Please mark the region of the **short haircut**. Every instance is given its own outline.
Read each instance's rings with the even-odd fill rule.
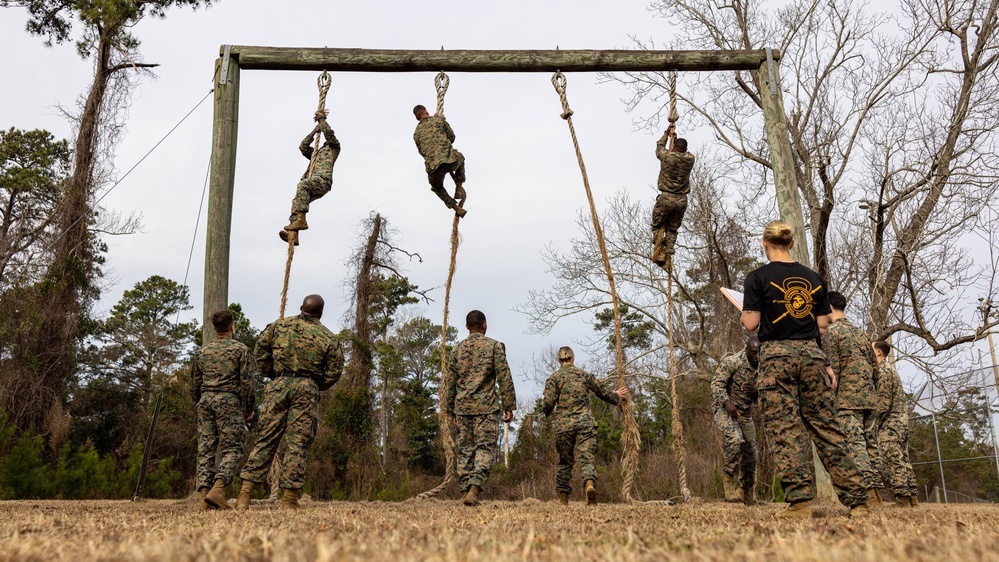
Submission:
[[[673,147],[678,151],[683,152],[687,151],[688,145],[687,140],[683,138],[676,138],[673,143]]]
[[[845,311],[848,302],[845,296],[840,293],[836,291],[830,291],[828,294],[830,306],[835,310],[840,311]]]
[[[211,320],[216,333],[223,333],[233,326],[234,320],[232,313],[228,310],[221,310],[223,311],[218,311],[212,314]]]
[[[557,357],[559,362],[574,360],[574,352],[571,347],[565,346],[558,349]]]
[[[880,351],[882,355],[886,357],[890,354],[892,347],[889,343],[883,340],[879,340],[872,343],[876,350]]]
[[[476,310],[471,310],[466,316],[466,326],[469,328],[479,329],[484,327],[486,323],[486,317],[483,312]]]
[[[419,117],[421,113],[427,111],[426,107],[422,105],[416,105],[413,109],[414,116]]]

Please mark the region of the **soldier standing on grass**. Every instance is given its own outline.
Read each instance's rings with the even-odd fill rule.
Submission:
[[[236,509],[249,509],[254,485],[264,483],[282,438],[286,449],[281,461],[280,487],[283,491],[280,509],[299,509],[298,501],[305,483],[305,470],[308,451],[316,435],[318,419],[319,391],[331,388],[339,379],[342,373],[344,359],[340,343],[332,332],[320,323],[324,308],[324,301],[320,295],[308,295],[303,302],[300,315],[278,320],[266,327],[259,337],[254,352],[262,375],[273,380],[266,386],[259,426],[259,436],[241,473],[242,484]]]
[[[246,346],[232,338],[234,331],[234,318],[229,310],[214,312],[211,319],[216,335],[215,340],[203,346],[194,354],[191,370],[191,394],[197,406],[198,428],[197,487],[202,500],[201,509],[229,509],[225,496],[225,487],[232,481],[243,453],[245,422],[252,420],[255,405],[254,384],[256,365]],[[216,456],[222,457],[216,468]]]
[[[310,134],[301,141],[299,149],[303,156],[311,161],[315,149],[312,145],[315,136],[321,132],[325,140],[316,153],[314,162],[302,177],[296,188],[296,192],[292,202],[289,225],[278,233],[283,241],[288,242],[288,232],[309,229],[305,216],[309,211],[311,202],[324,196],[331,190],[333,169],[342,147],[328,121],[325,111],[318,111],[313,118],[318,123]]]
[[[826,330],[830,310],[826,282],[820,275],[793,260],[790,251],[794,244],[792,227],[785,221],[776,220],[769,223],[764,230],[762,244],[769,263],[751,272],[745,280],[742,324],[749,331],[757,330],[761,344],[759,386],[761,411],[776,470],[790,506],[778,516],[788,518],[811,518],[810,501],[813,497],[814,471],[810,439],[815,445],[819,456],[829,473],[840,502],[850,507],[850,517],[865,517],[868,494],[862,483],[863,478],[847,446],[847,437],[836,422],[835,391],[837,383],[826,352],[819,346],[820,333]]]
[[[574,352],[569,346],[559,348],[557,358],[561,368],[549,378],[545,386],[542,405],[545,416],[550,417],[554,411],[553,425],[556,447],[559,457],[556,487],[560,503],[567,505],[572,490],[571,477],[574,461],[578,459],[585,488],[586,505],[596,505],[596,470],[594,464],[597,444],[596,439],[597,424],[590,410],[589,396],[591,392],[603,401],[616,405],[629,394],[627,388],[622,387],[612,392],[597,382],[595,377],[574,365]]]
[[[754,421],[751,415],[751,407],[758,397],[758,390],[755,384],[759,362],[760,340],[755,335],[747,339],[745,350],[724,357],[713,374],[710,385],[715,424],[724,435],[724,453],[725,459],[723,479],[725,500],[729,502],[743,502],[747,505],[756,505],[755,472],[757,463],[756,430]]]
[[[896,370],[886,359],[891,352],[891,345],[884,341],[877,341],[872,344],[878,363],[878,438],[881,454],[881,460],[886,482],[896,497],[896,505],[900,507],[919,507],[916,478],[908,457],[908,419],[907,398]]]
[[[484,482],[488,479],[494,459],[494,452],[499,435],[499,417],[501,410],[504,423],[511,421],[516,404],[515,390],[506,357],[504,344],[485,336],[487,329],[486,317],[481,311],[473,310],[466,315],[466,326],[470,335],[457,345],[450,355],[445,386],[445,406],[447,416],[453,419],[458,429],[457,470],[459,488],[464,495],[463,504],[476,507]]]
[[[423,105],[416,105],[413,110],[415,116],[419,123],[414,133],[414,140],[421,155],[425,160],[425,167],[432,192],[439,197],[449,209],[453,209],[460,217],[464,217],[466,213],[462,206],[466,198],[466,193],[463,187],[465,176],[463,155],[452,147],[456,136],[443,115],[431,115]],[[444,179],[449,173],[455,183],[455,194],[453,199],[444,188]]]
[[[661,192],[657,198],[652,213],[651,227],[654,238],[652,260],[664,269],[670,270],[677,234],[687,207],[687,196],[690,190],[689,177],[694,164],[695,157],[687,151],[687,141],[682,138],[676,138],[675,124],[671,123],[656,145],[656,156],[662,162],[658,179],[658,188]],[[668,148],[669,139],[673,139],[673,147]]]
[[[869,507],[883,505],[879,491],[882,487],[881,478],[877,468],[880,464],[877,437],[877,393],[875,387],[876,358],[865,333],[850,323],[844,312],[848,301],[840,292],[830,291],[829,296],[831,311],[828,332],[832,368],[838,379],[838,387],[836,392],[837,410],[837,422],[847,435],[852,455],[863,476],[863,484],[870,494]]]

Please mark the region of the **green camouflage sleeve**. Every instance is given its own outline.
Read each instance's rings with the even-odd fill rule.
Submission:
[[[265,378],[271,379],[275,377],[274,368],[274,361],[272,353],[273,337],[273,324],[269,324],[263,331],[258,338],[255,348],[254,353],[260,375]]]
[[[459,345],[454,347],[448,360],[448,365],[445,380],[441,383],[445,385],[445,403],[444,407],[448,417],[453,418],[455,414],[455,404],[457,392],[456,382],[458,374],[457,363],[457,354]]]
[[[442,119],[446,135],[448,140],[453,143],[456,138],[452,128],[449,124],[446,119]]]
[[[501,410],[504,412],[515,410],[517,405],[514,385],[511,372],[506,357],[504,344],[497,341],[494,350],[494,367],[500,392]]]
[[[712,376],[710,384],[710,390],[712,403],[714,407],[721,407],[725,401],[730,400],[727,389],[727,385],[733,374],[734,368],[737,364],[733,359],[734,355],[730,355],[723,358],[719,363]]]
[[[192,361],[191,370],[191,385],[190,389],[191,395],[195,403],[200,402],[201,393],[201,389],[203,378],[199,363],[199,354],[195,353]]]
[[[344,357],[339,341],[334,340],[332,348],[326,357],[323,380],[317,382],[321,390],[327,390],[337,383],[341,377],[343,371]]]
[[[299,146],[299,149],[302,155],[307,159],[311,159],[313,153],[313,149],[312,144],[316,138],[311,134],[302,140]]]
[[[660,161],[664,161],[668,157],[669,153],[668,142],[668,137],[664,136],[657,141],[656,148],[656,156]]]
[[[240,361],[240,371],[239,375],[240,385],[240,393],[244,411],[247,413],[254,409],[255,403],[256,361],[247,348],[244,348]]]
[[[552,414],[556,405],[559,392],[555,374],[552,374],[546,382],[543,394],[542,405],[542,409],[545,416],[548,417]]]
[[[876,388],[878,393],[877,414],[879,424],[883,424],[887,420],[892,408],[892,402],[896,392],[894,379],[898,377],[894,377],[884,361],[879,366],[879,384]]]
[[[590,391],[594,393],[597,397],[606,402],[615,405],[619,403],[620,399],[617,394],[609,390],[606,386],[599,383],[594,375],[586,372],[586,384]]]
[[[850,356],[848,339],[849,335],[847,331],[837,328],[834,324],[828,328],[825,335],[828,339],[828,350],[829,364],[832,368],[835,375],[839,378],[843,370],[849,363]]]
[[[334,131],[327,121],[323,120],[320,124],[320,129],[325,139],[326,144],[329,144],[335,153],[339,153],[341,148],[339,141],[335,135]]]

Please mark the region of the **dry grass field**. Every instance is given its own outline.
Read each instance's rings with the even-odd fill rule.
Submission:
[[[752,508],[714,503],[668,506],[661,504],[611,504],[588,508],[576,501],[567,508],[554,503],[531,500],[517,502],[487,501],[474,510],[450,501],[390,503],[311,503],[299,512],[278,512],[275,505],[255,505],[248,513],[196,511],[191,501],[149,501],[141,503],[122,501],[34,501],[0,502],[0,560],[273,560],[277,561],[422,560],[694,560],[767,561],[999,560],[999,509],[988,506],[928,506],[915,510],[881,507],[865,520],[849,520],[843,506],[818,507],[812,520],[787,522],[772,517],[782,506],[772,505]]]

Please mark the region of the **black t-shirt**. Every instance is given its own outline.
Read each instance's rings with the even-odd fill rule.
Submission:
[[[816,317],[830,314],[827,285],[824,279],[812,270],[796,262],[772,262],[753,271],[747,276],[744,286],[743,311],[759,311],[761,315],[758,337],[761,341],[786,340],[803,340],[816,339],[820,335]]]

